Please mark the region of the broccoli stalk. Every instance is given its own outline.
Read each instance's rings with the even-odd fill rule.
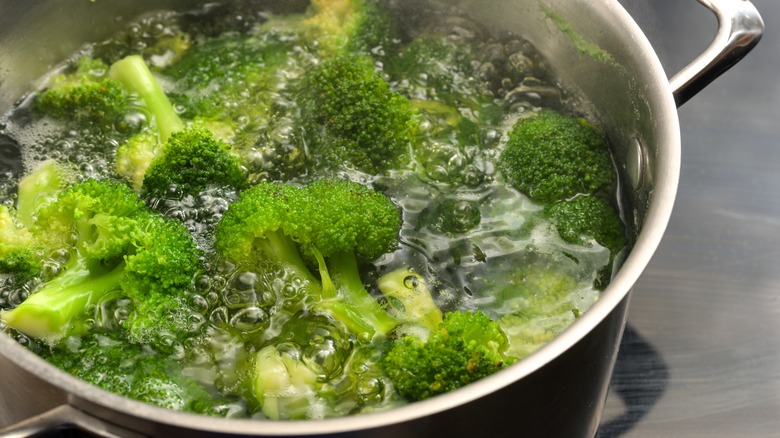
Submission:
[[[407,268],[403,267],[383,275],[378,279],[377,286],[388,301],[388,309],[398,321],[423,327],[430,331],[436,330],[442,321],[442,312],[435,303],[423,277]]]
[[[55,197],[61,191],[75,181],[75,175],[72,170],[52,160],[47,160],[37,165],[35,169],[19,181],[16,206],[16,218],[23,226],[28,227],[32,226],[35,214],[39,208]]]
[[[321,266],[320,273],[324,272],[333,279],[333,284],[339,287],[331,286],[333,291],[326,289],[323,294],[324,300],[313,307],[317,310],[327,313],[346,324],[355,333],[375,333],[386,334],[398,325],[398,320],[389,314],[380,304],[366,289],[360,276],[358,263],[354,253],[342,253],[329,257],[324,271]],[[338,300],[332,299],[338,297]]]
[[[184,128],[184,124],[178,115],[159,83],[154,77],[142,57],[138,55],[131,55],[112,64],[109,70],[109,76],[123,85],[130,91],[136,93],[143,101],[153,120],[153,124],[160,135],[160,140],[164,142],[175,132]]]
[[[21,304],[11,311],[0,311],[0,318],[6,325],[33,337],[52,344],[69,335],[78,335],[87,333],[90,329],[86,310],[95,306],[111,291],[117,290],[125,267],[120,265],[112,269],[105,269],[98,267],[89,268],[87,261],[79,257],[74,257],[62,267],[63,273],[48,282],[40,289],[31,295]]]

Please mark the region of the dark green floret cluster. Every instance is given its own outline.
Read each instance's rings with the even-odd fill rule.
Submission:
[[[373,0],[313,0],[306,2],[245,2],[233,9],[217,4],[187,12],[160,12],[142,18],[108,40],[84,46],[77,61],[57,73],[0,126],[3,138],[18,135],[26,172],[7,186],[0,185],[0,276],[0,329],[66,372],[110,392],[164,408],[207,415],[276,420],[321,419],[376,412],[450,392],[511,366],[563,331],[600,297],[628,244],[615,172],[603,131],[566,111],[572,102],[536,63],[541,57],[529,43],[516,35],[497,35],[445,10],[425,11],[425,17],[399,20],[396,2]]]
[[[78,338],[74,338],[62,348],[52,349],[43,349],[40,353],[46,360],[61,369],[85,381],[111,392],[164,408],[207,415],[220,415],[229,408],[229,402],[211,394],[199,383],[192,378],[184,375],[176,362],[136,346],[128,346],[122,339],[116,339],[104,334],[94,334]]]
[[[405,167],[410,161],[410,147],[417,122],[414,110],[406,98],[393,91],[375,70],[370,58],[352,55],[344,55],[331,60],[307,74],[302,84],[303,92],[299,104],[304,117],[302,129],[313,159],[319,165],[339,165],[345,163],[358,170],[371,174],[382,173],[384,169],[397,169]]]
[[[58,75],[53,78],[48,88],[36,96],[35,109],[39,112],[56,118],[73,120],[82,124],[95,124],[110,128],[122,122],[125,115],[131,108],[131,95],[119,83],[108,76],[109,67],[102,60],[83,57],[78,62],[73,71],[69,71]]]
[[[491,320],[485,314],[457,311],[446,314],[440,326],[424,340],[414,336],[405,336],[391,346],[383,358],[382,364],[401,395],[411,400],[420,400],[451,391],[500,370],[514,362],[514,358],[505,356],[508,345],[507,337],[497,323]]]
[[[580,194],[605,193],[615,184],[616,176],[602,133],[595,127],[583,119],[566,116],[551,110],[544,110],[539,113],[517,123],[509,133],[509,139],[501,157],[500,169],[509,183],[535,201],[545,203],[568,199]]]

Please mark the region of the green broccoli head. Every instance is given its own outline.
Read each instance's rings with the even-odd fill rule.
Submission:
[[[400,211],[389,198],[357,183],[335,179],[316,181],[305,187],[282,183],[261,183],[243,192],[237,201],[231,205],[216,228],[216,248],[222,255],[235,262],[254,264],[258,257],[271,261],[308,285],[309,295],[303,299],[309,304],[318,303],[317,311],[331,314],[357,332],[378,333],[388,333],[397,323],[365,289],[359,273],[358,257],[372,259],[397,247],[401,220]],[[312,274],[301,252],[310,262],[319,265],[319,276]]]
[[[144,196],[161,197],[168,195],[173,191],[186,194],[198,193],[210,186],[224,186],[239,189],[245,185],[246,177],[240,160],[232,153],[230,145],[215,138],[210,131],[201,127],[194,127],[173,133],[160,153],[156,155],[145,172],[141,191]]]
[[[627,244],[626,232],[623,223],[614,208],[604,199],[594,196],[578,196],[570,200],[565,200],[550,204],[544,207],[542,215],[554,226],[562,240],[568,243],[590,246],[594,241],[599,245],[609,250],[609,263],[601,269],[594,283],[596,288],[602,290],[607,286],[611,278],[614,259]]]
[[[108,77],[109,67],[100,60],[87,57],[81,57],[74,70],[55,76],[44,91],[36,95],[34,109],[40,113],[62,120],[72,120],[82,124],[93,124],[103,127],[111,128],[122,122],[123,118],[131,110],[131,96],[120,83]]]
[[[181,339],[190,333],[192,322],[190,308],[184,304],[192,282],[200,264],[200,253],[187,230],[180,223],[165,219],[147,207],[128,186],[106,181],[88,180],[73,186],[59,194],[58,198],[40,209],[34,226],[30,229],[35,243],[46,250],[46,254],[63,253],[66,260],[51,278],[46,278],[30,296],[16,308],[0,313],[0,317],[7,326],[54,345],[68,335],[90,332],[93,313],[101,301],[123,296],[131,298],[135,307],[127,324],[128,336],[138,343],[147,343],[162,350],[168,350],[171,336]],[[155,300],[173,311],[169,313],[147,306],[144,300]]]
[[[116,154],[116,171],[131,183],[136,190],[150,197],[162,197],[174,192],[186,195],[197,194],[211,185],[226,186],[237,189],[243,187],[246,179],[241,161],[232,151],[230,145],[216,138],[206,126],[185,126],[159,83],[140,56],[129,56],[111,65],[110,74],[131,91],[139,96],[150,116],[151,123],[144,130],[130,138],[126,143],[118,148]]]
[[[551,110],[542,110],[537,115],[518,121],[509,133],[505,148],[500,157],[499,168],[510,185],[536,202],[545,203],[571,198],[579,194],[604,193],[615,184],[616,176],[607,147],[602,134],[599,130],[582,119],[565,116]]]
[[[18,279],[22,280],[34,277],[40,273],[42,268],[42,255],[31,232],[18,224],[13,215],[6,206],[0,206],[0,272],[11,273]]]
[[[107,333],[70,338],[61,346],[44,350],[40,353],[43,358],[57,367],[89,383],[116,394],[164,408],[207,415],[222,415],[225,407],[223,399],[212,396],[206,388],[194,380],[183,375],[179,364],[136,345],[130,344],[119,338]]]
[[[515,359],[505,355],[508,347],[507,337],[498,325],[481,312],[458,311],[445,314],[443,322],[425,341],[410,334],[400,338],[389,347],[382,360],[382,366],[400,395],[411,401],[421,400],[454,390],[498,371],[513,363]]]
[[[305,250],[313,246],[326,258],[346,253],[354,254],[366,260],[372,260],[397,248],[399,241],[399,232],[401,225],[401,214],[399,208],[385,195],[361,184],[344,179],[328,178],[310,183],[305,189],[313,203],[307,217],[302,218],[296,229],[289,233]]]
[[[203,322],[202,317],[190,305],[193,279],[201,270],[201,253],[184,225],[179,222],[162,216],[150,210],[146,210],[136,218],[136,226],[129,236],[134,245],[130,255],[125,256],[125,272],[120,284],[123,294],[133,301],[134,307],[125,324],[129,339],[138,344],[150,344],[164,351],[180,347],[182,340],[196,331]]]
[[[343,55],[335,58],[311,70],[303,80],[299,101],[301,111],[303,140],[312,155],[312,165],[318,168],[350,167],[371,174],[385,173],[390,170],[408,167],[410,160],[410,147],[417,125],[416,113],[406,98],[391,90],[389,84],[376,72],[370,58],[354,55]]]

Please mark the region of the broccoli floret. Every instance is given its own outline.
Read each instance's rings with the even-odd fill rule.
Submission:
[[[35,241],[31,232],[17,223],[11,211],[6,206],[0,206],[0,272],[10,273],[20,280],[29,279],[39,274],[42,268],[41,255],[36,249]]]
[[[207,415],[222,415],[225,409],[224,399],[212,396],[206,388],[191,378],[181,374],[180,364],[136,345],[130,344],[121,339],[107,333],[68,338],[61,346],[40,351],[41,356],[49,362],[61,369],[89,383],[116,394],[164,408]]]
[[[333,59],[310,71],[303,80],[299,103],[301,110],[303,141],[311,154],[311,161],[314,166],[330,168],[341,166],[350,167],[370,174],[385,173],[390,170],[407,167],[410,162],[410,148],[417,122],[416,114],[406,98],[391,90],[389,84],[376,72],[370,58],[354,55],[345,55]]]
[[[497,258],[490,261],[484,274],[470,285],[481,309],[498,323],[507,335],[509,342],[508,355],[519,358],[529,355],[569,326],[598,299],[598,291],[593,288],[593,268],[585,265],[592,262],[574,260],[566,254],[550,253],[536,249],[527,252],[521,261],[513,257]],[[606,261],[606,257],[599,256],[599,261]]]
[[[151,122],[147,129],[133,137],[117,150],[116,163],[118,173],[131,182],[134,188],[146,196],[162,196],[174,189],[183,194],[196,194],[210,185],[241,188],[245,181],[245,173],[240,160],[233,154],[229,145],[216,139],[210,130],[196,126],[186,126],[180,118],[158,82],[140,56],[132,55],[111,65],[110,74],[142,99],[150,115]]]
[[[81,124],[94,124],[104,127],[111,128],[120,123],[131,108],[131,96],[122,85],[108,75],[108,66],[100,60],[82,56],[79,60],[75,70],[55,76],[44,91],[36,95],[34,109],[40,113],[45,114],[58,119],[75,121]]]
[[[595,282],[597,288],[603,290],[609,282],[612,272],[612,267],[614,259],[627,244],[625,229],[616,211],[609,203],[600,197],[584,195],[546,205],[541,215],[552,223],[561,239],[569,243],[580,245],[590,245],[593,241],[610,251],[609,264],[601,270]]]
[[[144,175],[142,190],[144,196],[162,197],[173,188],[184,193],[197,193],[212,185],[226,186],[241,189],[246,184],[246,176],[239,158],[232,154],[230,145],[214,138],[210,131],[203,128],[195,127],[173,133],[163,149],[151,162]]]
[[[536,202],[545,203],[568,199],[580,194],[606,193],[616,182],[616,174],[602,133],[583,119],[566,116],[550,110],[543,110],[536,115],[518,121],[509,133],[509,138],[499,160],[499,168],[510,185]]]
[[[126,322],[127,336],[135,343],[152,345],[161,349],[169,349],[172,339],[178,341],[189,332],[191,310],[186,303],[187,293],[200,264],[200,253],[188,232],[180,223],[164,218],[151,210],[125,185],[104,181],[88,180],[71,187],[59,194],[57,199],[40,208],[35,224],[30,230],[36,244],[50,254],[57,252],[66,254],[67,259],[56,275],[43,281],[39,288],[17,307],[0,313],[0,317],[5,325],[54,345],[66,336],[87,333],[90,328],[90,311],[103,300],[125,295],[133,301],[134,308]]]
[[[28,280],[40,274],[45,259],[51,255],[43,243],[38,241],[31,231],[37,217],[38,211],[52,201],[63,190],[75,182],[76,176],[73,170],[52,160],[47,160],[39,164],[19,181],[15,206],[13,210],[0,205],[0,272],[12,274],[18,280]]]
[[[390,346],[382,359],[382,366],[399,394],[409,400],[416,401],[454,390],[498,371],[513,363],[515,359],[505,354],[508,347],[507,337],[498,325],[481,312],[456,311],[445,314],[443,321],[436,331],[432,332],[426,341],[412,335],[404,336]]]
[[[358,268],[358,258],[372,260],[397,247],[401,220],[400,211],[389,198],[364,186],[347,180],[331,179],[314,182],[304,187],[278,183],[261,183],[243,192],[238,200],[229,207],[216,229],[216,248],[222,255],[235,262],[253,264],[258,256],[272,261],[309,286],[309,293],[303,299],[306,306],[314,306],[317,311],[327,313],[345,324],[355,333],[371,336],[389,332],[397,323],[365,289]],[[319,267],[319,278],[310,272],[304,257]]]

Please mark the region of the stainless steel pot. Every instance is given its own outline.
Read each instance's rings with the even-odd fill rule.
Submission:
[[[451,3],[491,29],[520,33],[545,54],[565,87],[580,94],[593,105],[590,109],[607,129],[622,175],[623,191],[633,213],[634,245],[624,264],[598,302],[571,327],[533,355],[506,370],[460,390],[387,412],[325,421],[283,422],[215,419],[167,411],[104,392],[49,365],[5,335],[0,335],[0,435],[10,437],[27,437],[43,431],[71,427],[102,436],[341,436],[519,436],[564,437],[595,435],[627,313],[630,290],[656,250],[670,216],[676,192],[680,162],[680,137],[676,109],[748,52],[759,41],[764,26],[758,13],[748,0],[698,0],[718,17],[719,29],[711,47],[669,81],[646,37],[616,0],[460,0]],[[115,16],[132,17],[142,11],[163,7],[189,7],[198,2],[191,0],[118,2],[42,0],[17,2],[0,0],[0,113],[9,110],[17,99],[34,86],[29,78],[38,78],[49,68],[72,53],[82,42],[106,37],[116,26]],[[418,2],[410,0],[398,3],[412,13]]]

